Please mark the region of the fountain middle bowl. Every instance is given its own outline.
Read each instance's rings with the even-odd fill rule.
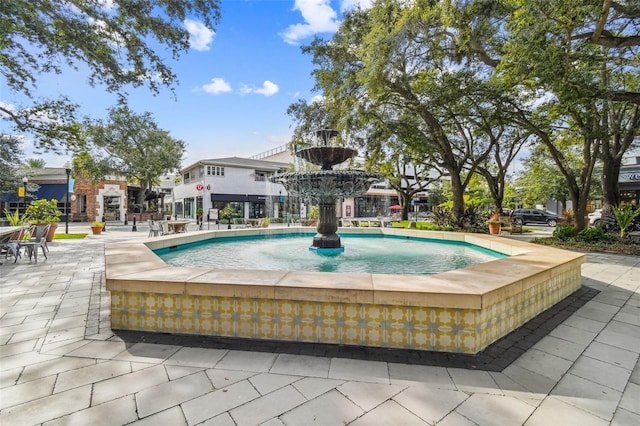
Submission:
[[[280,183],[284,186],[289,195],[310,197],[316,199],[323,199],[332,198],[336,199],[341,197],[348,198],[356,197],[366,193],[372,183],[382,180],[383,176],[377,173],[360,171],[346,170],[318,170],[312,171],[280,173],[269,178],[271,182]]]

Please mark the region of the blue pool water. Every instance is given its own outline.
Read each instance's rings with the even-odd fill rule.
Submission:
[[[309,250],[314,233],[303,236],[240,237],[218,238],[206,242],[194,243],[154,251],[168,264],[174,266],[190,266],[232,269],[290,270],[303,271],[373,273],[382,274],[435,274],[505,257],[505,255],[465,243],[457,242],[444,242],[426,239],[388,236],[358,236],[340,235],[344,251],[336,254],[324,255]]]

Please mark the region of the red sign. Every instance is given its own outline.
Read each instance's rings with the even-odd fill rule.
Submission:
[[[197,184],[196,186],[196,190],[198,191],[202,191],[204,188],[205,187],[201,184]]]

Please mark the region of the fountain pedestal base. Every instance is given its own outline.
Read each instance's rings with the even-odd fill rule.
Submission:
[[[342,248],[340,238],[337,234],[317,234],[313,239],[313,243],[312,247],[319,249],[331,249]]]

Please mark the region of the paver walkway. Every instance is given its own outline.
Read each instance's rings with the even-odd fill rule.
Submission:
[[[83,240],[57,240],[51,244],[49,259],[33,264],[26,259],[0,266],[0,425],[117,425],[124,424],[147,425],[426,425],[640,425],[640,258],[628,256],[589,254],[583,269],[583,284],[601,292],[501,372],[366,360],[124,341],[110,330],[108,296],[103,283],[103,243],[148,236],[141,228],[136,234],[117,226],[100,236],[90,236]]]

